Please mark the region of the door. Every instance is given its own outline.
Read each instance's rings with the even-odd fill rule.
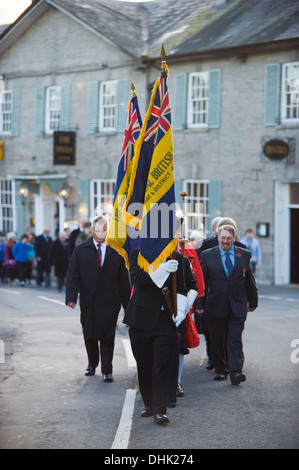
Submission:
[[[295,208],[291,208],[290,211],[290,279],[291,283],[299,283],[299,224],[299,209]]]

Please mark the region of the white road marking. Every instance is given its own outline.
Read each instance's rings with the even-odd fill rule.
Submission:
[[[122,339],[126,355],[128,367],[136,367],[136,361],[133,355],[131,347],[130,340],[128,339]]]
[[[66,306],[65,305],[65,303],[61,301],[54,299],[49,298],[47,297],[41,296],[37,296],[37,298],[47,301],[59,304],[60,305]]]
[[[132,421],[135,403],[135,399],[137,390],[133,389],[127,389],[124,403],[120,420],[119,424],[114,440],[112,444],[111,449],[126,449],[128,445],[129,441],[132,424]]]
[[[0,292],[2,292],[16,295],[20,295],[22,294],[18,291],[2,288],[1,287]]]

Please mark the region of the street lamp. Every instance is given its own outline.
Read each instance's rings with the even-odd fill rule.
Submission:
[[[18,195],[25,199],[28,195],[28,188],[22,183],[23,184],[19,185],[18,190],[17,188]]]
[[[58,195],[64,199],[65,200],[67,200],[69,196],[70,192],[70,189],[66,183],[63,183],[61,187],[58,192]]]

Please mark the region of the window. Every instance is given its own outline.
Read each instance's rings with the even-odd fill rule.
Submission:
[[[60,126],[61,114],[61,87],[49,87],[46,91],[46,103],[45,126],[45,131],[48,135],[52,133],[56,130],[59,130]]]
[[[207,127],[208,123],[208,110],[209,88],[209,72],[202,72],[200,73],[192,73],[189,75],[188,94],[188,107],[187,124],[188,128]]]
[[[112,213],[113,207],[113,203],[115,187],[115,179],[97,179],[91,181],[91,204],[90,204],[92,215],[94,216],[98,214],[106,214],[110,217]]]
[[[99,111],[100,109],[99,118],[99,131],[116,131],[116,115],[117,111],[116,100],[117,85],[117,81],[106,81],[100,83],[100,94]]]
[[[1,125],[1,134],[6,134],[10,135],[11,134],[12,126],[12,91],[2,91],[0,97],[1,95],[1,113],[0,117]]]
[[[281,118],[282,122],[287,123],[285,122],[292,123],[299,122],[299,62],[295,62],[291,63],[287,63],[283,65],[282,82],[281,109]]]
[[[203,231],[204,234],[207,234],[209,230],[209,182],[206,180],[195,180],[185,180],[183,185],[183,189],[188,193],[185,200],[186,206],[185,205],[186,227],[186,236],[189,237],[191,230],[196,230]]]
[[[0,231],[6,233],[14,230],[14,219],[13,215],[14,199],[13,197],[14,193],[14,184],[13,180],[2,178],[0,178]]]

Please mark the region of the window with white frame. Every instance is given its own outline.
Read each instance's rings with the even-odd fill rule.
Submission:
[[[59,130],[60,126],[61,112],[61,87],[56,86],[46,88],[46,96],[45,119],[45,130],[46,134],[50,134],[57,130]]]
[[[111,216],[113,209],[113,203],[115,188],[115,179],[95,179],[91,181],[91,192],[90,190],[91,199],[90,203],[91,211],[92,216],[101,215],[101,214]]]
[[[282,122],[287,122],[292,123],[299,122],[299,62],[289,63],[283,64],[282,77],[282,83],[281,106],[281,118]]]
[[[116,103],[117,89],[117,80],[111,81],[100,82],[99,113],[99,131],[116,131],[116,119],[117,107]]]
[[[188,95],[188,99],[187,124],[188,128],[192,128],[207,127],[208,123],[208,111],[209,89],[209,72],[201,72],[199,73],[193,73],[189,74]]]
[[[1,105],[0,124],[1,134],[6,134],[11,135],[12,125],[12,91],[6,90],[8,91],[2,91],[0,97],[1,95]]]
[[[207,235],[209,228],[209,180],[199,180],[189,179],[184,181],[183,185],[183,189],[187,194],[185,201],[185,210],[186,236],[189,237],[191,230],[197,230],[203,233],[203,235]]]
[[[15,186],[13,180],[4,178],[0,178],[0,231],[6,233],[14,230],[14,192]]]

